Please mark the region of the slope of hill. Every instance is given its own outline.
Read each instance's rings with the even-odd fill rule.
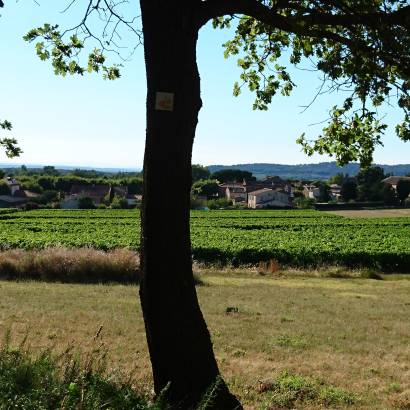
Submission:
[[[351,176],[357,175],[359,168],[359,163],[353,163],[340,167],[334,162],[322,162],[324,163],[312,164],[286,165],[282,164],[256,163],[251,164],[223,165],[212,165],[207,167],[212,173],[224,169],[238,169],[251,172],[258,178],[263,178],[268,175],[291,179],[304,179],[308,180],[321,179],[326,179],[338,173],[342,172]],[[396,175],[405,175],[410,172],[410,164],[388,165],[384,165],[374,164],[383,167],[385,173]]]

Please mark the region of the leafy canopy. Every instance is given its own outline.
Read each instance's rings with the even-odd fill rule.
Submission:
[[[404,142],[410,139],[410,18],[409,1],[388,1],[372,0],[350,1],[259,1],[258,12],[250,17],[245,15],[215,18],[213,22],[214,27],[229,27],[234,20],[236,24],[234,39],[225,43],[225,56],[238,56],[238,64],[243,70],[239,80],[234,86],[234,95],[239,95],[244,84],[256,95],[253,109],[266,110],[273,97],[279,92],[283,95],[290,95],[295,86],[287,69],[289,65],[299,66],[303,59],[308,60],[314,69],[323,73],[323,83],[319,93],[339,90],[348,91],[348,95],[341,106],[333,106],[330,111],[328,124],[317,140],[309,143],[303,134],[297,141],[308,155],[315,153],[334,155],[341,165],[358,159],[365,166],[370,165],[375,147],[381,143],[381,138],[387,126],[378,119],[377,110],[383,103],[396,103],[404,112],[403,122],[396,127],[396,133]]]
[[[77,74],[82,75],[86,72],[90,73],[102,71],[104,79],[114,80],[120,77],[120,65],[116,64],[109,66],[105,65],[106,59],[101,49],[95,48],[89,53],[86,67],[82,66],[78,60],[79,55],[84,46],[84,40],[82,40],[75,34],[71,35],[68,42],[64,42],[61,33],[58,29],[58,25],[51,25],[46,23],[43,27],[36,28],[29,31],[23,38],[26,41],[32,42],[38,38],[42,38],[45,40],[36,43],[36,52],[39,58],[43,61],[51,59],[55,74],[63,76],[67,74]]]

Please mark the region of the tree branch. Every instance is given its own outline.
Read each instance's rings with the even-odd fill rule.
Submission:
[[[345,13],[341,14],[321,13],[308,13],[307,15],[291,17],[285,17],[275,13],[281,9],[286,9],[289,5],[289,1],[279,1],[271,8],[256,0],[208,0],[201,3],[200,7],[201,11],[202,23],[204,24],[211,19],[225,15],[240,14],[244,14],[264,22],[267,18],[270,23],[288,21],[292,24],[306,25],[311,24],[316,24],[322,26],[340,26],[349,27],[356,24],[373,25],[388,25],[397,24],[407,28],[410,27],[410,6],[403,7],[390,13]],[[329,1],[325,3],[331,3],[335,6],[341,2],[331,2]],[[296,9],[293,5],[291,8]]]
[[[410,5],[390,13],[366,13],[346,14],[314,13],[298,16],[285,16],[278,13],[279,1],[271,8],[256,0],[208,0],[201,3],[199,13],[199,24],[204,25],[211,19],[225,15],[242,14],[253,18],[265,24],[280,30],[302,36],[323,39],[328,39],[347,46],[352,50],[356,50],[373,57],[378,57],[391,65],[398,66],[400,71],[405,77],[410,78],[410,62],[401,56],[388,53],[370,46],[365,41],[358,38],[351,39],[342,35],[335,31],[335,27],[342,27],[350,30],[359,25],[376,29],[384,26],[399,25],[406,29],[410,27]],[[280,2],[280,9],[286,8],[285,2]]]

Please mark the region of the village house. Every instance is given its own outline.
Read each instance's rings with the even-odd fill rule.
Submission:
[[[248,208],[255,209],[260,209],[268,207],[280,207],[284,208],[291,207],[291,203],[289,199],[289,195],[279,190],[275,190],[267,188],[264,188],[248,193]]]
[[[290,198],[293,197],[293,190],[291,184],[276,176],[269,176],[265,179],[260,181],[248,181],[244,179],[242,182],[231,182],[219,184],[219,197],[224,197],[229,200],[230,200],[235,204],[242,203],[246,204],[248,201],[248,197],[251,192],[264,189],[276,190],[280,190],[288,195],[288,203]]]
[[[303,196],[304,194],[305,198],[312,199],[318,199],[320,196],[320,189],[314,185],[304,185],[303,188]]]
[[[6,177],[4,180],[10,191],[10,195],[12,196],[16,196],[14,195],[21,190],[21,187],[19,183],[14,178],[10,177]]]
[[[337,201],[339,201],[341,198],[341,186],[337,184],[331,184],[329,193],[332,200]]]
[[[91,198],[94,204],[97,205],[101,203],[106,196],[110,194],[111,185],[105,184],[95,184],[91,185],[73,185],[70,191],[69,196],[64,199],[61,204],[61,208],[66,209],[77,209],[78,207],[79,199],[85,197]]]
[[[382,180],[382,182],[386,184],[391,186],[396,192],[397,189],[397,185],[400,180],[406,181],[410,181],[410,177],[400,176],[391,176]]]
[[[246,202],[247,200],[247,191],[246,186],[245,186],[241,184],[233,184],[231,185],[226,187],[225,193],[225,197],[229,200],[230,200],[234,203],[239,203]]]
[[[130,194],[129,195],[127,186],[115,186],[113,187],[107,184],[103,184],[83,185],[79,184],[77,185],[73,185],[68,196],[60,204],[62,209],[77,209],[79,200],[81,198],[87,197],[91,199],[96,206],[104,202],[108,198],[112,200],[115,196],[117,197],[126,199],[129,206],[134,206],[142,202],[142,195]]]
[[[22,206],[27,203],[31,201],[35,198],[39,196],[39,194],[26,190],[22,189],[20,184],[13,178],[7,176],[4,180],[10,191],[10,194],[6,195],[0,195],[0,208],[17,207]]]

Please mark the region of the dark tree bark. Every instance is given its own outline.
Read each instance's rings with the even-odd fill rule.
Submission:
[[[176,408],[187,409],[193,408],[205,393],[219,378],[219,371],[214,355],[209,333],[200,309],[193,280],[189,220],[190,214],[191,164],[192,148],[199,111],[201,107],[200,90],[200,81],[196,60],[196,48],[199,26],[196,22],[195,11],[199,1],[153,0],[141,0],[147,80],[147,128],[144,164],[144,187],[142,217],[142,266],[143,276],[140,288],[140,294],[153,373],[155,391],[157,395],[166,388],[166,397]],[[225,384],[220,380],[218,393],[211,408],[227,410],[241,408],[240,403],[229,392]],[[173,104],[158,105],[158,92],[173,96]]]

